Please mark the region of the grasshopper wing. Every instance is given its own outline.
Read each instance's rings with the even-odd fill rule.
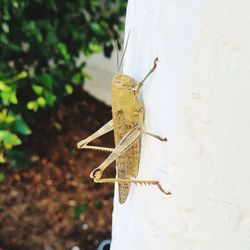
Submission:
[[[139,138],[128,150],[126,150],[116,161],[118,178],[123,179],[131,179],[131,177],[136,177],[138,172],[139,162],[140,140]],[[133,128],[125,121],[123,110],[122,112],[121,110],[117,112],[115,116],[113,116],[115,135],[115,144],[117,145],[128,131],[129,131]],[[123,204],[126,200],[128,196],[130,188],[131,183],[120,183],[118,184],[119,192],[119,202]]]

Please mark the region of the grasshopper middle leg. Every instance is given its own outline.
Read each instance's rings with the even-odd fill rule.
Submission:
[[[165,137],[161,137],[155,134],[145,131],[143,131],[143,134],[145,134],[149,136],[153,137],[161,141],[167,142],[167,138]]]

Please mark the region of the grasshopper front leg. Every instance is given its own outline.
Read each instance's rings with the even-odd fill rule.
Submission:
[[[139,93],[141,88],[146,80],[155,70],[156,69],[158,60],[160,60],[157,58],[159,57],[155,58],[153,65],[153,67],[151,69],[141,82],[140,81],[136,90],[137,96]]]
[[[105,134],[113,130],[113,120],[111,120],[102,127],[94,133],[85,139],[82,140],[77,143],[77,147],[80,149],[86,149],[99,150],[104,151],[111,152],[115,149],[111,148],[95,146],[92,146],[88,145],[88,143]]]

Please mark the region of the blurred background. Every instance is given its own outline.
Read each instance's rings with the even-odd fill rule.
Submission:
[[[120,49],[122,44],[126,6],[126,0],[77,0],[73,1],[45,0],[0,0],[0,250],[27,250],[96,249],[102,240],[111,238],[111,225],[113,190],[113,184],[95,184],[89,177],[90,172],[95,168],[107,157],[107,153],[76,149],[76,143],[89,135],[111,119],[110,98],[110,79],[116,71],[116,53],[113,48],[116,40]],[[113,134],[108,134],[95,141],[96,145],[113,146]],[[114,167],[107,171],[107,176],[115,176]]]

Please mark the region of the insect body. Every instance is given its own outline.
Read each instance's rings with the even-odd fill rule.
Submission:
[[[143,84],[148,77],[155,69],[157,65],[158,58],[156,58],[153,67],[143,80],[138,84],[134,78],[124,74],[118,74],[114,76],[111,83],[112,93],[112,117],[114,118],[97,131],[86,139],[82,140],[77,144],[78,148],[86,149],[101,150],[111,152],[108,158],[98,167],[91,172],[90,177],[94,179],[94,181],[99,183],[110,182],[118,182],[119,190],[119,202],[124,203],[128,196],[131,183],[142,184],[157,185],[160,190],[167,194],[171,194],[163,190],[158,181],[148,180],[142,180],[130,179],[133,177],[137,177],[139,165],[141,136],[144,134],[155,137],[161,141],[167,141],[167,139],[143,130],[144,112],[144,108],[139,98],[139,93]],[[88,145],[89,142],[110,131],[114,129],[115,144],[115,148],[111,148],[92,146]],[[116,159],[117,171],[117,178],[101,178],[105,169]]]

